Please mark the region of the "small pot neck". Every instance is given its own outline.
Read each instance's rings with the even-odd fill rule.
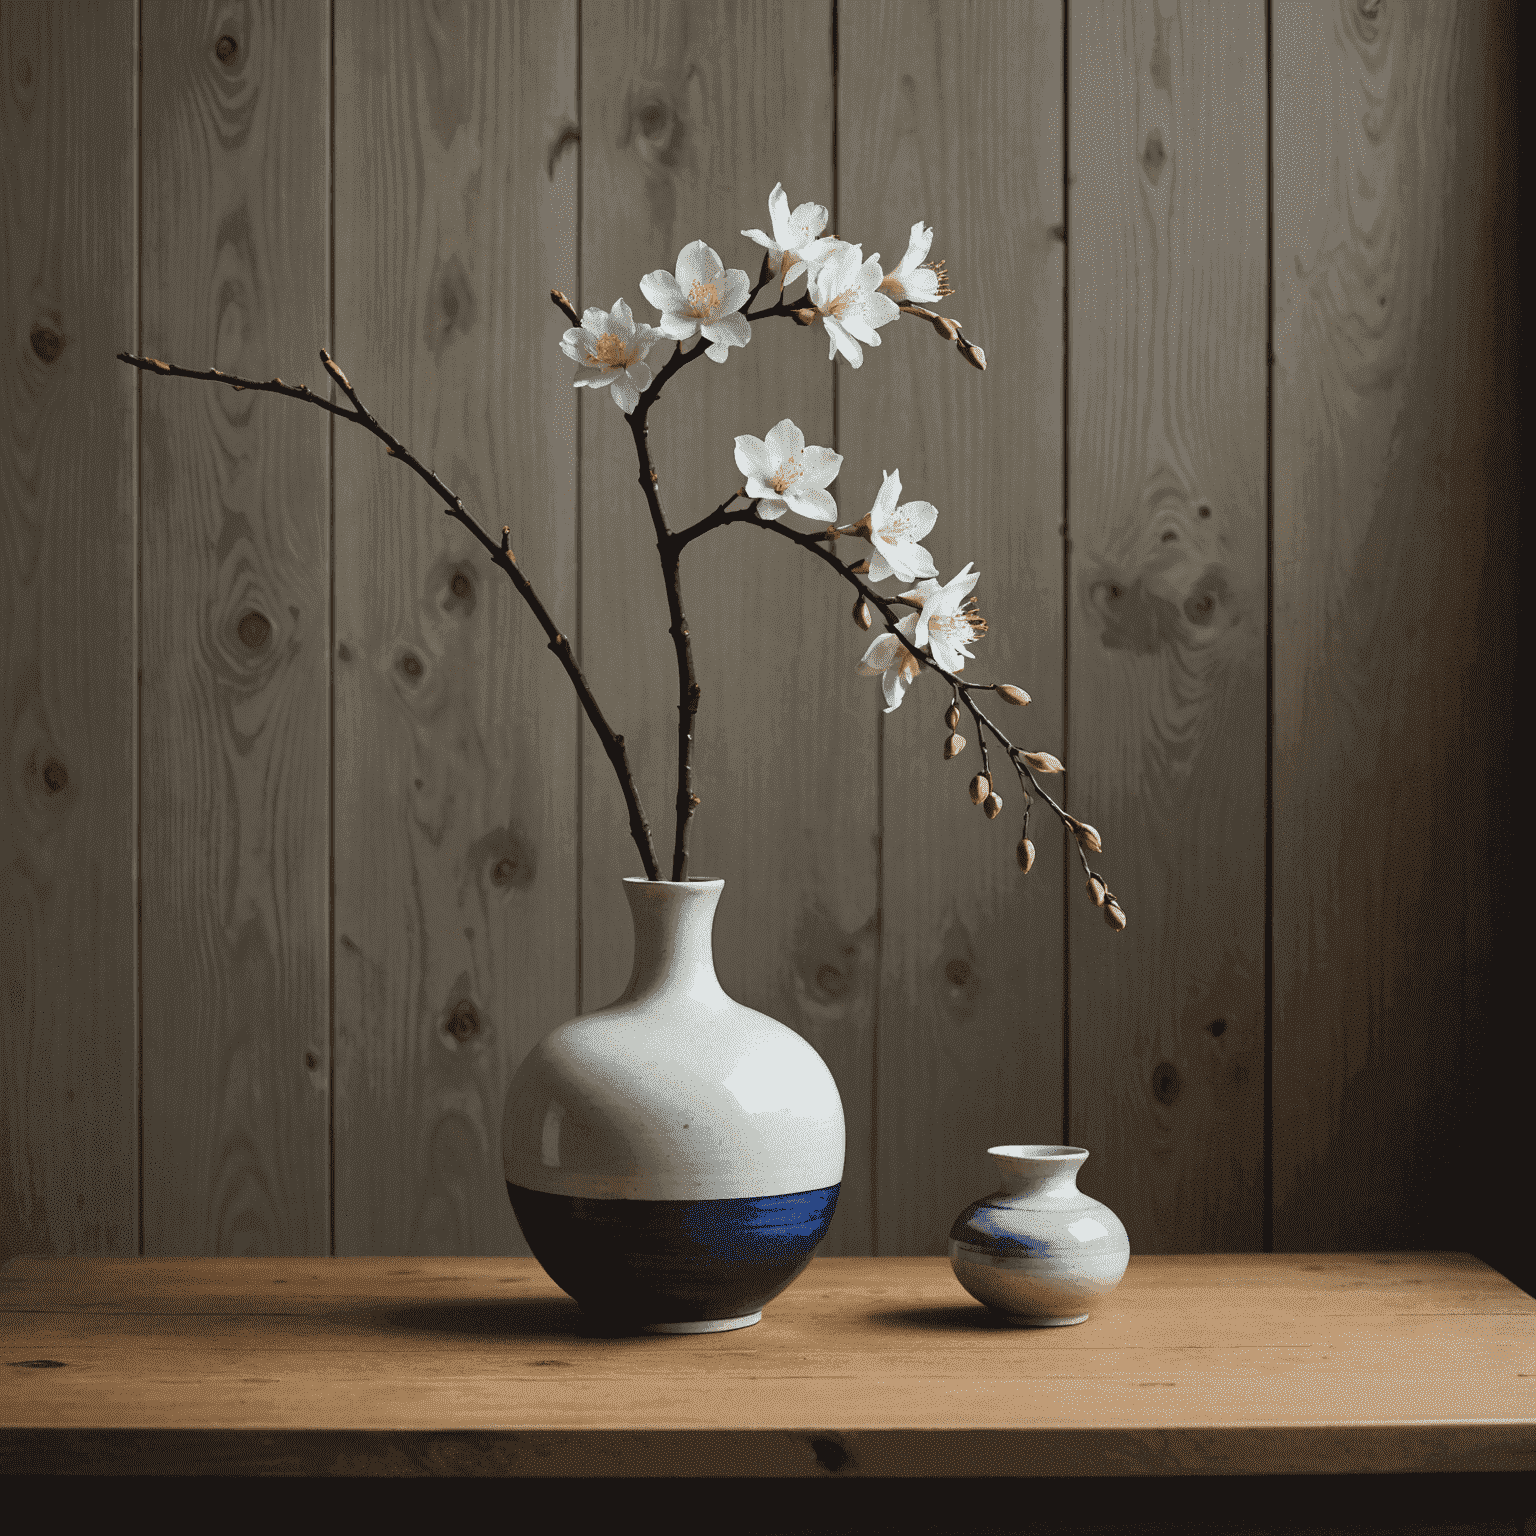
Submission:
[[[712,1000],[724,996],[714,969],[712,943],[712,923],[724,883],[721,879],[680,882],[655,882],[629,877],[623,882],[633,921],[634,957],[629,983],[618,1003],[636,1003],[663,992],[679,992],[696,998]]]
[[[1085,1149],[1050,1145],[1015,1145],[988,1149],[1003,1179],[1002,1192],[1010,1196],[1038,1195],[1048,1198],[1068,1198],[1078,1194],[1076,1179],[1077,1172],[1089,1154]]]

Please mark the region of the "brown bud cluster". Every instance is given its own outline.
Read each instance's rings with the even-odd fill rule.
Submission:
[[[952,703],[945,712],[945,723],[951,731],[957,729],[960,722],[960,711],[958,705]]]
[[[867,603],[861,596],[856,602],[852,611],[853,620],[860,629],[867,631],[872,627],[872,617]]]
[[[1050,774],[1064,772],[1064,765],[1052,754],[1041,752],[1024,752],[1020,754],[1024,762],[1036,772]]]
[[[802,308],[793,311],[793,318],[802,326],[812,325],[818,317],[815,308]]]
[[[1081,846],[1088,851],[1097,853],[1102,851],[1102,844],[1099,833],[1091,825],[1073,820],[1069,824]]]
[[[1031,840],[1026,836],[1020,840],[1016,850],[1017,861],[1022,871],[1027,874],[1031,870],[1035,857],[1035,849]]]
[[[969,792],[972,804],[981,805],[991,792],[991,784],[987,775],[978,773],[970,783]]]
[[[1026,691],[1011,684],[1002,684],[997,686],[995,691],[1008,702],[1017,706],[1024,706],[1030,703],[1030,696]]]
[[[1086,883],[1088,891],[1095,905],[1101,907],[1105,905],[1108,894],[1107,889],[1103,881],[1096,876],[1090,876]]]
[[[953,759],[961,752],[966,744],[965,738],[957,733],[953,733],[945,741],[943,752],[945,760]]]
[[[1124,911],[1112,896],[1107,899],[1104,909],[1105,922],[1116,932],[1125,930],[1127,920]]]
[[[1000,795],[993,791],[987,795],[982,803],[984,811],[989,819],[994,819],[1003,810],[1003,803]]]
[[[968,363],[980,371],[986,371],[986,361],[984,352],[982,348],[961,338],[956,343],[957,348]]]

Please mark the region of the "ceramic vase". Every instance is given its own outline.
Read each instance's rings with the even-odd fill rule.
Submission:
[[[1078,1190],[1075,1175],[1089,1154],[1082,1148],[1048,1145],[1007,1145],[988,1148],[1002,1176],[1001,1188],[964,1208],[951,1227],[948,1250],[955,1277],[970,1294],[1009,1321],[1024,1326],[1066,1326],[1086,1321],[1095,1303],[1119,1283],[1129,1262],[1129,1241],[1124,1227],[1112,1210]]]
[[[634,961],[628,987],[613,1004],[556,1027],[523,1061],[508,1090],[503,1126],[505,1177],[515,1215],[531,1250],[550,1277],[590,1315],[636,1331],[682,1333],[723,1331],[756,1323],[764,1306],[807,1266],[834,1213],[844,1163],[845,1120],[834,1079],[817,1053],[792,1029],[727,997],[715,974],[711,931],[723,880],[665,882],[623,881],[634,925]]]

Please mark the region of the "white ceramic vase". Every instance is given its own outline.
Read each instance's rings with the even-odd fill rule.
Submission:
[[[1077,1189],[1076,1174],[1089,1152],[1075,1147],[1019,1144],[988,1148],[1002,1175],[1002,1187],[965,1208],[951,1227],[948,1252],[957,1280],[972,1296],[1014,1323],[1025,1326],[1063,1326],[1086,1321],[1095,1303],[1121,1281],[1131,1252],[1125,1227],[1108,1207]]]
[[[834,1080],[818,1054],[792,1029],[727,997],[715,977],[711,928],[724,881],[657,882],[624,880],[634,926],[634,963],[628,987],[614,1004],[556,1027],[523,1061],[508,1090],[503,1127],[504,1172],[514,1210],[529,1247],[549,1275],[590,1314],[644,1331],[683,1333],[721,1331],[758,1322],[763,1305],[801,1273],[831,1222],[846,1152],[843,1110]]]

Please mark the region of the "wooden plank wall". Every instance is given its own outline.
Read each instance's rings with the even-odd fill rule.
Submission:
[[[1035,815],[1036,870],[1017,873],[1018,795],[989,823],[964,795],[977,752],[941,761],[943,697],[926,678],[893,716],[853,666],[865,643],[830,576],[760,529],[737,527],[689,549],[683,575],[702,688],[692,872],[726,878],[715,949],[726,988],[805,1033],[834,1069],[847,1109],[850,1152],[829,1253],[940,1253],[953,1213],[988,1186],[987,1144],[1066,1137],[1093,1151],[1082,1182],[1124,1217],[1136,1251],[1498,1245],[1478,1224],[1497,1201],[1453,1204],[1440,1146],[1498,1103],[1496,973],[1514,654],[1513,524],[1512,4],[1188,0],[564,0],[558,4],[97,0],[66,42],[59,8],[29,0],[0,11],[4,291],[11,339],[0,366],[6,770],[0,825],[6,1006],[0,1017],[0,1252],[524,1253],[499,1175],[500,1099],[522,1055],[550,1027],[622,986],[630,955],[620,876],[639,873],[611,772],[517,595],[373,441],[291,403],[133,375],[111,360],[123,348],[322,385],[317,348],[332,347],[375,411],[514,545],[626,737],[660,844],[670,847],[675,696],[652,545],[624,424],[607,393],[572,391],[548,288],[650,318],[637,281],[700,236],[755,278],[770,187],[829,206],[833,230],[893,266],[922,218],[990,367],[974,373],[928,329],[903,320],[854,372],[789,322],[677,381],[652,428],[663,498],[675,523],[707,512],[739,484],[731,439],[790,417],[846,460],[834,489],[844,521],[867,511],[885,469],[941,511],[930,545],[945,577],[974,560],[990,629],[971,667],[1034,695],[1007,723],[1067,761],[1066,802],[1104,833],[1101,867],[1131,916],[1124,936],[1105,930],[1064,838]]]

